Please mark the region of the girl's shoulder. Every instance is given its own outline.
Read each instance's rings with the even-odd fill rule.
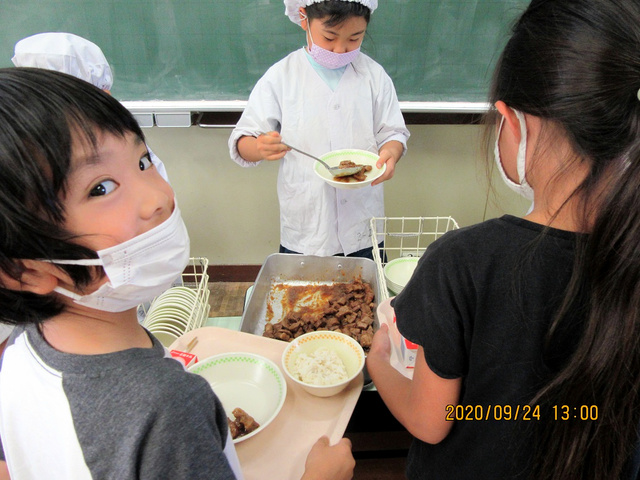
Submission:
[[[282,83],[283,79],[292,78],[300,73],[302,68],[304,68],[304,62],[308,63],[303,48],[300,48],[290,53],[273,64],[268,68],[258,81],[254,89],[274,84],[279,85]]]
[[[380,64],[367,54],[361,51],[360,53],[353,62],[354,65],[365,65],[369,68],[374,69],[378,69],[384,71],[384,69],[381,64]]]
[[[439,257],[451,259],[457,263],[464,259],[476,264],[479,257],[490,258],[494,256],[519,255],[525,249],[536,245],[554,250],[559,248],[564,251],[572,252],[577,238],[575,233],[550,228],[546,229],[543,225],[510,215],[505,215],[498,218],[491,219],[472,225],[449,231],[432,243],[429,248],[430,253]]]
[[[389,77],[384,67],[368,55],[363,52],[362,51],[352,63],[352,66],[357,73],[362,72],[368,72],[368,74],[374,77]]]
[[[304,60],[306,61],[306,56],[304,50],[304,46],[298,49],[291,52],[276,62],[268,69],[266,73],[273,72],[279,72],[286,69],[290,68],[295,65],[295,66]]]
[[[525,238],[537,237],[543,234],[565,239],[570,240],[575,238],[575,234],[571,232],[559,230],[552,228],[546,228],[542,225],[530,221],[525,219],[506,214],[504,216],[486,220],[482,222],[450,231],[446,235],[462,239],[473,239],[479,237],[502,237],[506,236],[513,237],[527,237]]]
[[[465,249],[472,245],[489,242],[498,238],[501,244],[505,236],[511,236],[514,225],[507,219],[503,218],[497,219],[491,219],[475,224],[448,231],[441,237],[434,241],[430,249],[444,249],[448,250],[455,249]]]

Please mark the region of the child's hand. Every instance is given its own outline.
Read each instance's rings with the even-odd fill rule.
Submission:
[[[390,363],[391,349],[391,343],[388,332],[388,327],[385,323],[381,325],[374,335],[371,347],[367,357],[367,364],[370,359],[380,359],[386,363]]]
[[[278,160],[284,157],[285,154],[290,150],[286,145],[282,144],[282,140],[280,134],[274,130],[265,134],[259,135],[256,140],[256,147],[261,157],[266,160]]]
[[[353,471],[355,466],[355,462],[351,450],[351,442],[348,438],[343,438],[334,446],[329,446],[329,440],[327,436],[323,436],[315,443],[307,457],[305,464],[305,471],[301,480],[350,480],[353,476]]]
[[[378,153],[379,158],[376,164],[377,168],[382,168],[382,166],[386,164],[386,172],[370,184],[374,186],[392,178],[394,174],[396,165],[402,155],[404,148],[400,142],[396,141],[390,141],[384,144]]]

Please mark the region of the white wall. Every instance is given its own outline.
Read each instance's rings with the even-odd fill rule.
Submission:
[[[264,162],[256,168],[241,168],[230,159],[226,145],[231,129],[208,129],[193,126],[188,128],[153,128],[144,130],[148,143],[166,165],[172,185],[178,196],[183,216],[190,232],[192,256],[206,256],[212,265],[261,265],[268,255],[277,251],[279,243],[279,217],[276,190],[277,162]],[[506,213],[521,214],[528,208],[528,204],[504,187],[497,176],[493,177],[495,196],[489,188],[481,143],[484,127],[467,125],[410,125],[411,136],[407,154],[398,165],[394,178],[385,184],[386,216],[421,216],[452,215],[462,227]]]

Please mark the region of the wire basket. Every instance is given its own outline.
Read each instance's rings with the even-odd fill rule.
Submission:
[[[138,313],[139,318],[142,324],[155,334],[153,326],[153,315],[159,306],[160,298],[167,298],[169,293],[173,290],[178,290],[174,287],[186,287],[195,293],[189,301],[189,310],[181,315],[181,324],[177,327],[182,334],[194,329],[201,327],[207,319],[210,309],[209,299],[210,291],[208,287],[208,259],[204,257],[192,257],[178,280],[176,280],[170,289],[164,292],[149,303],[145,304],[139,306]]]
[[[194,289],[198,300],[197,305],[192,314],[193,325],[189,330],[201,327],[208,318],[210,308],[209,299],[210,291],[208,285],[209,277],[207,272],[209,260],[204,257],[192,257],[189,262],[181,277],[182,281],[182,286],[188,287]]]
[[[378,279],[381,286],[380,291],[382,297],[379,301],[381,302],[389,298],[389,292],[384,272],[384,267],[388,262],[401,257],[420,257],[431,243],[448,231],[458,229],[458,223],[451,217],[434,216],[436,217],[373,217],[370,221],[374,260],[376,264]],[[383,242],[384,248],[379,248],[379,244]]]

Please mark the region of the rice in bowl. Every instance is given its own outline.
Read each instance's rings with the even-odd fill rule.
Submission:
[[[310,394],[321,397],[328,397],[340,393],[358,376],[362,376],[365,360],[365,356],[363,348],[355,339],[341,332],[329,331],[317,331],[304,334],[297,337],[285,347],[282,356],[282,365],[287,378]],[[301,368],[309,370],[307,380],[327,383],[321,384],[314,384],[302,380],[296,371]],[[342,377],[340,362],[346,373],[346,377]],[[332,358],[334,353],[340,361],[328,360]],[[299,366],[297,366],[297,359],[304,355]],[[325,367],[318,367],[322,363]],[[336,370],[340,372],[336,376]],[[338,380],[339,375],[342,379]]]
[[[296,358],[291,372],[302,382],[314,385],[333,385],[349,379],[345,366],[343,362],[336,352],[325,347],[321,347],[309,354],[302,353]]]

